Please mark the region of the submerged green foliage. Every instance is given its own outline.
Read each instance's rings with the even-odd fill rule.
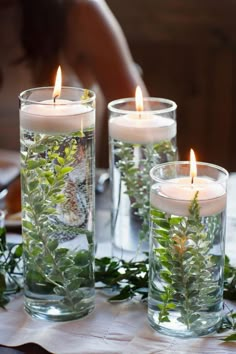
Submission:
[[[41,134],[35,134],[33,142],[26,139],[22,142],[22,169],[21,173],[22,179],[23,200],[22,221],[22,229],[24,244],[24,265],[26,286],[29,291],[44,294],[53,293],[59,295],[64,305],[71,308],[71,310],[78,310],[83,294],[80,288],[93,286],[93,246],[92,233],[84,229],[81,229],[75,226],[75,235],[81,234],[86,236],[90,250],[81,250],[73,251],[60,245],[60,238],[64,229],[68,239],[73,238],[73,226],[68,227],[57,218],[62,208],[67,213],[67,204],[70,203],[70,196],[65,190],[66,183],[68,174],[74,170],[74,166],[77,150],[77,143],[75,138],[66,139],[60,136],[48,136]],[[23,148],[25,143],[25,151]]]
[[[152,236],[157,247],[152,250],[151,262],[150,266],[153,269],[158,269],[160,280],[163,284],[163,290],[156,292],[155,285],[152,278],[150,283],[151,287],[150,291],[153,297],[160,296],[157,300],[159,309],[159,322],[169,322],[170,311],[174,309],[181,313],[177,320],[184,324],[189,329],[194,329],[201,312],[205,309],[215,305],[222,295],[220,280],[215,280],[212,274],[215,265],[221,261],[221,256],[211,255],[209,251],[212,247],[213,241],[211,238],[212,232],[208,231],[202,222],[199,213],[198,194],[197,192],[189,208],[189,217],[182,217],[170,216],[156,209],[151,208]],[[218,216],[208,219],[208,229],[216,228],[219,223]]]
[[[163,141],[158,144],[141,145],[125,143],[116,141],[114,144],[114,152],[117,159],[115,163],[121,175],[121,179],[120,184],[123,180],[126,188],[126,193],[129,197],[131,205],[134,215],[140,219],[141,225],[139,233],[139,238],[140,242],[148,239],[149,221],[149,201],[150,179],[149,173],[151,168],[156,164],[176,160],[176,150],[171,141]]]

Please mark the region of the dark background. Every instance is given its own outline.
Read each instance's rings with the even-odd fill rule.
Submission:
[[[168,98],[174,100],[178,104],[177,115],[177,122],[178,132],[177,141],[181,160],[189,160],[189,151],[192,147],[195,151],[197,160],[214,163],[226,168],[230,171],[236,171],[236,109],[235,105],[236,99],[235,63],[236,45],[236,1],[230,0],[107,0],[107,3],[117,18],[125,33],[132,53],[136,63],[140,65],[143,71],[143,77],[151,96]]]

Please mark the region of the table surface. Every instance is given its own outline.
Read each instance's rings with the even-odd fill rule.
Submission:
[[[137,303],[108,304],[103,295],[97,295],[97,301],[96,308],[93,314],[84,319],[79,321],[78,332],[76,332],[79,336],[84,323],[84,330],[91,331],[92,320],[98,323],[101,316],[101,326],[102,324],[102,311],[109,322],[109,315],[113,322],[109,328],[110,334],[106,333],[107,338],[106,349],[99,350],[96,346],[92,349],[92,342],[96,343],[92,333],[87,333],[88,339],[88,350],[83,346],[83,341],[77,340],[77,349],[73,353],[82,353],[91,354],[98,353],[105,354],[138,353],[147,354],[162,353],[169,354],[175,352],[179,354],[191,353],[201,354],[218,353],[224,354],[236,352],[236,344],[232,343],[223,343],[213,337],[205,338],[207,337],[184,340],[160,335],[153,331],[149,326],[145,315],[146,311],[143,304]],[[110,217],[109,188],[106,188],[104,192],[96,195],[96,232],[98,247],[96,257],[104,255],[104,249],[107,256],[111,256],[110,235],[110,227],[109,223]],[[234,240],[236,229],[236,173],[231,173],[229,181],[229,186],[227,212],[226,247],[226,253],[230,258],[233,264],[236,265],[235,241]],[[1,342],[1,332],[7,318],[7,313],[3,311],[0,314],[0,345],[0,354],[45,353],[50,353],[55,351],[48,351],[35,343],[29,343],[29,340],[22,340],[23,345],[18,345],[17,341],[8,347],[2,345],[12,343],[12,338],[6,343]],[[46,322],[34,320],[33,326],[38,326],[40,331],[45,328],[50,333],[51,328],[47,321]],[[10,315],[22,307],[16,302],[22,300],[17,299],[12,307],[9,311]],[[23,313],[23,321],[30,321],[29,316]],[[60,339],[56,335],[61,332],[55,332],[55,337],[50,339],[56,341]],[[132,333],[132,340],[130,335],[125,336],[125,331]],[[115,339],[120,330],[121,335]],[[53,346],[49,347],[45,346],[48,350]],[[63,325],[59,324],[56,329]],[[73,328],[77,328],[75,324]],[[59,353],[58,349],[55,353]],[[120,343],[118,346],[117,341]]]

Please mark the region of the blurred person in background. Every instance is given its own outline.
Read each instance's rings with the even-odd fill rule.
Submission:
[[[0,148],[15,150],[19,151],[19,128],[18,97],[21,92],[30,88],[42,86],[53,86],[58,66],[61,65],[63,76],[63,86],[73,86],[91,89],[95,92],[97,97],[96,136],[96,167],[108,167],[108,126],[107,103],[112,100],[127,97],[134,97],[136,85],[139,85],[142,89],[144,96],[148,94],[137,66],[132,57],[124,35],[116,19],[105,2],[101,0],[41,0],[37,1],[27,0],[0,0],[0,118]]]

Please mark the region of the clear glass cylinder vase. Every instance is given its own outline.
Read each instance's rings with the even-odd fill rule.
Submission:
[[[197,162],[197,177],[190,177],[190,162],[172,162],[153,167],[150,173],[152,181],[150,196],[150,235],[148,317],[151,326],[161,333],[173,336],[186,337],[194,337],[204,335],[214,331],[219,327],[222,317],[224,280],[223,276],[224,270],[226,211],[226,190],[228,175],[227,171],[221,167],[206,163]]]
[[[149,172],[152,167],[157,164],[169,161],[173,161],[177,159],[176,135],[176,106],[175,102],[165,99],[159,98],[144,98],[142,111],[137,111],[135,98],[128,98],[110,102],[108,106],[109,114],[109,134],[110,156],[110,172],[112,188],[112,201],[111,224],[112,244],[113,256],[127,258],[140,257],[144,251],[148,251],[149,221],[149,195],[150,183]]]
[[[70,320],[83,317],[93,310],[95,293],[94,286],[94,221],[95,205],[94,201],[95,155],[95,96],[92,91],[67,87],[62,88],[60,98],[52,99],[53,93],[53,87],[34,88],[23,92],[19,95],[20,105],[21,174],[22,206],[22,228],[24,259],[24,282],[25,310],[34,317],[56,321]]]

